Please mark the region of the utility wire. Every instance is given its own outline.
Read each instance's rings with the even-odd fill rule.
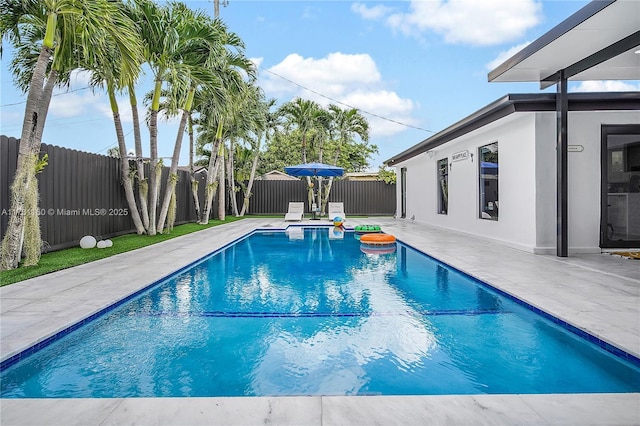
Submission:
[[[303,89],[313,93],[317,95],[352,109],[355,109],[361,112],[378,118],[387,121],[406,127],[412,128],[423,131],[435,134],[437,132],[430,130],[400,122],[396,120],[363,110],[364,109],[357,108],[328,96],[315,90],[309,88],[302,85],[283,76],[261,66],[258,67],[263,70],[278,77],[299,87]]]
[[[336,103],[352,109],[355,109],[365,114],[406,127],[415,129],[435,134],[437,132],[408,124],[361,109],[345,103],[312,89],[302,85],[292,80],[272,71],[261,66],[259,68],[288,82],[303,89]],[[58,96],[82,90],[90,89],[90,85],[85,87],[76,89],[60,93],[55,94],[52,96]],[[2,105],[0,107],[7,107],[26,103],[26,100],[18,102]]]
[[[52,97],[63,95],[74,92],[89,89],[90,87],[91,86],[87,86],[85,87],[71,90],[64,92],[53,94]],[[0,105],[0,107],[4,107],[13,106],[26,103],[26,100],[22,101],[8,104]]]

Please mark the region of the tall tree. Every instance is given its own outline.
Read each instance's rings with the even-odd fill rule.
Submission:
[[[227,49],[225,55],[216,56],[215,71],[221,79],[221,85],[207,92],[204,96],[208,101],[200,110],[199,126],[202,130],[199,138],[201,146],[211,143],[212,147],[208,163],[206,196],[201,223],[208,223],[213,197],[218,187],[219,169],[224,166],[224,152],[221,148],[222,142],[230,134],[226,128],[232,123],[236,114],[233,98],[241,92],[246,85],[246,81],[255,82],[255,66],[243,53],[244,47],[234,33],[226,32],[227,36],[234,40],[228,40],[224,45],[231,46],[242,46],[242,49],[231,50]]]
[[[225,199],[225,168],[223,164],[223,167],[220,167],[218,178],[218,216],[221,221],[225,219],[226,206]],[[213,0],[214,6],[214,18],[218,19],[220,16],[220,0]],[[225,146],[224,141],[220,146],[220,152],[218,153],[221,157],[224,164],[225,154]],[[222,6],[228,6],[228,0],[222,0]]]
[[[160,107],[163,84],[168,77],[178,53],[177,50],[179,35],[176,28],[176,15],[171,13],[172,9],[168,6],[161,6],[150,0],[134,0],[133,7],[144,45],[145,62],[149,66],[154,78],[154,85],[152,98],[148,116],[150,160],[150,171],[148,187],[149,218],[148,235],[155,235],[157,231],[157,211],[159,184],[159,178],[161,174],[162,165],[158,157],[157,133],[158,115]]]
[[[251,151],[253,155],[249,177],[246,187],[243,187],[244,198],[242,207],[239,215],[242,216],[249,210],[249,204],[252,193],[252,189],[261,152],[261,143],[263,139],[268,144],[273,134],[276,130],[279,124],[279,118],[277,111],[272,112],[276,104],[276,99],[270,99],[265,101],[262,92],[258,92],[259,94],[258,101],[256,105],[257,112],[256,119],[254,123],[255,141],[252,145]]]
[[[143,153],[140,125],[140,118],[138,106],[138,102],[135,89],[135,81],[131,81],[127,87],[132,116],[132,120],[134,140],[136,169],[135,178],[138,190],[138,201],[140,213],[145,231],[149,230],[148,194],[149,188],[149,183],[145,176],[145,163]],[[124,3],[125,11],[133,22],[138,22],[142,20],[141,11],[137,6],[134,0],[129,2]],[[143,37],[141,26],[136,26],[139,39],[142,43]],[[145,57],[142,57],[140,67],[141,67]]]
[[[254,138],[255,132],[257,128],[264,120],[264,115],[262,110],[258,106],[260,99],[261,93],[258,87],[254,86],[249,82],[245,82],[237,92],[233,92],[229,105],[232,112],[231,117],[231,121],[228,126],[229,141],[227,165],[228,185],[232,211],[235,217],[240,216],[236,199],[236,193],[240,190],[236,184],[237,180],[236,172],[235,155],[237,152],[244,153],[240,148],[239,143],[250,141]]]
[[[15,269],[19,264],[25,238],[25,223],[31,223],[33,231],[26,233],[28,242],[38,245],[35,256],[31,256],[24,264],[38,263],[40,250],[39,221],[33,208],[37,205],[38,190],[35,176],[39,160],[38,155],[53,88],[57,83],[60,75],[67,75],[87,58],[106,57],[106,46],[117,46],[121,51],[121,70],[126,73],[136,67],[137,38],[132,30],[135,26],[122,11],[116,2],[105,0],[49,0],[45,1],[25,0],[0,0],[0,30],[2,40],[8,38],[16,50],[38,52],[37,59],[18,62],[31,65],[32,69],[13,72],[20,75],[31,74],[18,153],[18,163],[12,187],[10,214],[6,235],[2,242],[0,253],[0,269]]]
[[[301,151],[302,163],[307,163],[307,159],[309,135],[313,130],[318,128],[319,124],[318,120],[323,114],[322,107],[314,101],[297,98],[285,104],[281,107],[280,112],[284,119],[286,128],[289,130],[293,128],[297,129],[301,135]],[[308,190],[308,201],[311,206],[314,194],[313,185],[310,177],[306,177]]]
[[[106,45],[103,57],[91,57],[82,62],[81,66],[92,74],[90,83],[92,87],[106,88],[112,113],[116,134],[121,170],[121,178],[129,210],[129,214],[133,221],[137,234],[142,234],[146,231],[138,209],[133,186],[132,175],[130,168],[129,158],[118,105],[116,98],[116,93],[132,87],[140,72],[140,67],[122,69],[121,51],[114,46]],[[140,40],[136,38],[137,46],[136,59],[140,65],[142,59],[142,48]]]
[[[174,63],[171,75],[168,81],[171,90],[171,97],[175,100],[180,100],[182,113],[173,153],[164,197],[158,221],[158,231],[162,233],[172,199],[175,200],[175,188],[177,180],[177,170],[184,132],[193,104],[194,97],[198,87],[221,88],[223,79],[217,74],[216,64],[217,58],[226,54],[227,43],[234,42],[233,49],[242,49],[242,43],[238,37],[230,37],[221,21],[208,18],[203,12],[192,11],[179,2],[170,5],[177,10],[173,12],[180,20],[176,19],[177,29],[179,34],[177,51],[180,55],[180,60]]]
[[[359,136],[362,141],[366,144],[369,139],[369,127],[368,122],[364,116],[355,108],[349,109],[342,109],[335,105],[329,105],[329,112],[331,119],[331,126],[337,134],[337,138],[333,164],[338,164],[342,148],[354,139],[355,136]],[[326,186],[322,202],[324,211],[332,186],[333,180],[332,176]]]

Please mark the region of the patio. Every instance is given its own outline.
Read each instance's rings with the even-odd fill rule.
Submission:
[[[524,395],[307,397],[68,399],[1,399],[0,421],[2,425],[70,424],[289,424],[293,425],[378,424],[640,424],[640,394],[564,394],[560,395]],[[380,224],[386,232],[394,235],[401,241],[523,300],[640,358],[640,269],[637,261],[604,254],[574,256],[566,258],[530,254],[472,237],[392,218],[348,219],[347,226],[369,223]],[[108,306],[118,300],[179,269],[255,229],[282,229],[289,225],[282,219],[244,219],[110,258],[0,288],[0,356],[3,360]],[[303,221],[309,225],[318,225],[319,221]]]

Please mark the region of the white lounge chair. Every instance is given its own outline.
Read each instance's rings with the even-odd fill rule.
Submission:
[[[284,221],[302,221],[304,214],[304,202],[290,202],[289,204],[288,211],[285,215]]]
[[[344,207],[343,202],[329,202],[328,205],[328,218],[331,222],[335,217],[340,217],[344,220],[346,220],[346,216],[344,212]]]

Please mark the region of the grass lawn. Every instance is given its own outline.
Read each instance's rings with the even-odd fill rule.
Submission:
[[[43,254],[38,265],[29,267],[19,267],[13,270],[5,271],[0,271],[0,286],[3,286],[38,276],[101,259],[147,246],[222,224],[243,219],[232,216],[228,216],[225,221],[215,220],[210,220],[206,226],[194,223],[190,223],[177,226],[170,233],[164,234],[158,234],[154,236],[130,234],[112,238],[113,246],[108,248],[98,249],[84,249],[76,247]]]

